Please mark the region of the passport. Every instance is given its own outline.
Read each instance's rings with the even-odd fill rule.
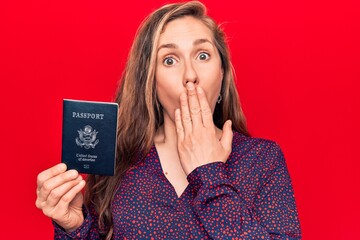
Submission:
[[[68,169],[75,169],[81,173],[113,176],[115,168],[117,127],[118,103],[87,101],[64,99],[63,101],[63,115],[62,138],[62,162],[66,164]]]

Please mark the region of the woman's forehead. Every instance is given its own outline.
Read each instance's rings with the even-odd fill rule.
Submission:
[[[193,42],[199,39],[206,39],[212,43],[212,38],[213,34],[211,30],[200,20],[190,16],[185,17],[180,18],[170,21],[172,22],[167,23],[163,31],[160,35],[159,42],[159,47],[163,44],[176,43],[181,43],[185,41]]]

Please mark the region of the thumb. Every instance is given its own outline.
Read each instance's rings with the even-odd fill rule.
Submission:
[[[223,126],[223,130],[221,139],[220,141],[224,149],[228,151],[230,155],[230,153],[232,148],[232,141],[233,137],[232,124],[231,120],[227,120],[224,124]]]

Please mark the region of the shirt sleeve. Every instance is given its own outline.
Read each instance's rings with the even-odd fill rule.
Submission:
[[[190,184],[195,192],[195,197],[192,204],[193,209],[209,235],[213,239],[301,239],[301,233],[292,186],[290,178],[282,151],[277,143],[273,142],[271,147],[267,149],[261,157],[271,158],[266,161],[273,161],[274,167],[265,174],[262,183],[259,187],[258,192],[251,207],[246,207],[242,194],[229,179],[225,163],[221,162],[212,163],[198,167],[188,175],[188,180]]]
[[[55,240],[69,240],[73,239],[84,240],[95,240],[102,239],[100,236],[97,222],[98,216],[93,206],[87,207],[83,205],[84,222],[81,226],[72,232],[67,232],[61,227],[53,221],[54,229],[55,230],[54,237]]]

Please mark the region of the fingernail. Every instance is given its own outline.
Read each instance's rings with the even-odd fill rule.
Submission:
[[[61,162],[58,166],[59,171],[65,171],[67,167],[66,164],[62,163]]]
[[[193,90],[194,88],[194,84],[189,82],[187,83],[187,87],[189,90]]]
[[[196,89],[198,93],[202,93],[202,91],[201,87],[197,86],[199,87],[196,87]]]
[[[68,174],[72,177],[73,177],[77,176],[78,172],[75,170],[69,170],[69,173]]]

